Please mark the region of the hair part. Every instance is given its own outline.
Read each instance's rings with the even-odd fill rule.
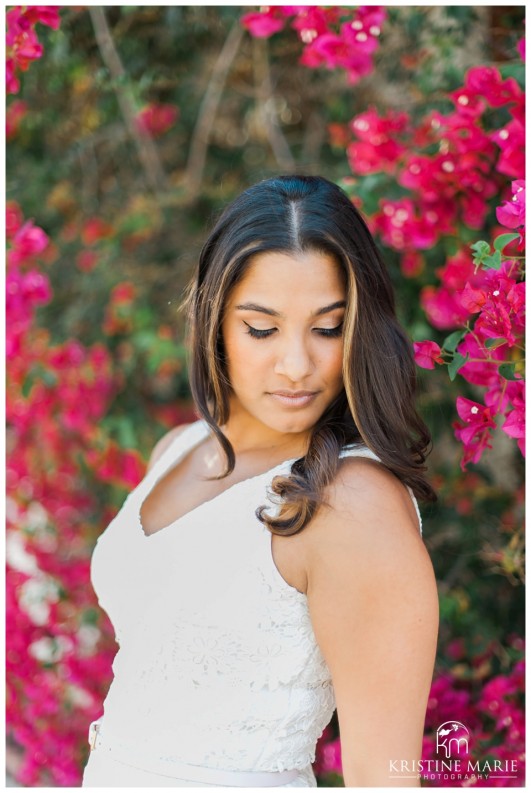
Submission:
[[[323,501],[323,491],[336,475],[344,445],[363,442],[421,500],[436,501],[438,496],[425,477],[425,460],[431,448],[431,435],[415,406],[417,382],[412,343],[396,318],[395,299],[390,277],[366,223],[348,196],[336,185],[323,177],[287,175],[266,179],[244,191],[221,213],[201,251],[198,266],[186,298],[191,356],[189,369],[191,390],[198,412],[211,428],[226,457],[226,470],[216,478],[222,478],[234,471],[235,452],[220,427],[228,421],[230,390],[221,326],[228,297],[256,254],[273,251],[294,254],[310,251],[332,255],[345,275],[348,295],[343,332],[343,390],[312,428],[307,454],[294,462],[289,476],[275,476],[270,489],[279,502],[278,515],[268,515],[265,506],[257,508],[257,516],[272,533],[291,535],[305,528]]]

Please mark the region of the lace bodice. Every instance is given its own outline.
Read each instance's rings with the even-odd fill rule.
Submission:
[[[91,565],[92,582],[101,606],[109,614],[120,646],[113,663],[114,678],[106,698],[101,729],[130,748],[162,758],[223,769],[265,771],[303,769],[315,759],[315,744],[333,714],[335,703],[331,677],[314,636],[305,596],[285,581],[273,562],[270,532],[257,520],[254,509],[263,504],[276,508],[268,498],[267,488],[274,475],[290,469],[291,459],[265,473],[240,482],[156,533],[146,537],[139,519],[140,506],[157,480],[208,433],[207,423],[198,420],[179,435],[127,499],[118,514],[96,542]],[[348,447],[341,452],[378,458],[365,447]]]

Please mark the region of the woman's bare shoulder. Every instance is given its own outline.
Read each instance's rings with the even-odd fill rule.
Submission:
[[[391,540],[390,534],[395,537],[404,532],[409,533],[420,539],[417,514],[410,495],[406,487],[392,472],[379,462],[370,458],[352,456],[343,458],[336,475],[324,492],[324,505],[318,512],[313,522],[317,530],[312,531],[315,535],[325,533],[329,539],[331,530],[335,535],[345,534],[349,536],[357,543],[363,538],[386,541]],[[327,528],[323,531],[318,528],[322,526]],[[354,537],[359,533],[360,537]]]
[[[166,450],[170,446],[174,439],[180,435],[186,428],[190,426],[190,423],[189,423],[176,426],[163,435],[155,445],[152,451],[147,467],[147,471],[149,471]]]
[[[431,576],[431,563],[419,529],[418,519],[412,499],[405,485],[390,471],[377,461],[360,457],[343,458],[336,475],[324,492],[324,502],[306,529],[305,564],[308,581],[316,583],[320,579],[334,578],[338,570],[345,568],[353,586],[359,585],[371,571],[379,570],[382,574],[398,568],[410,571],[420,565]]]

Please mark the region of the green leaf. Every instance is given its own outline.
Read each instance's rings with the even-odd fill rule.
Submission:
[[[58,381],[58,377],[54,372],[38,363],[37,363],[30,368],[22,386],[22,395],[26,398],[28,397],[34,384],[40,380],[48,387],[52,387],[56,385]]]
[[[501,266],[501,254],[498,250],[492,255],[484,258],[481,263],[486,268],[498,270]]]
[[[448,372],[451,381],[455,380],[456,375],[460,368],[468,361],[469,357],[469,353],[466,354],[466,357],[460,353],[456,353],[452,361],[448,366]]]
[[[516,377],[515,370],[515,362],[510,362],[508,363],[504,363],[499,366],[499,374],[503,377],[508,380],[515,380],[520,379]]]
[[[473,260],[474,264],[481,264],[484,259],[489,255],[491,250],[490,245],[488,242],[482,240],[474,243],[470,246],[475,255],[473,256]]]
[[[501,252],[504,247],[514,240],[518,239],[520,235],[517,233],[506,233],[500,235],[495,238],[494,242],[494,246],[495,250]]]
[[[461,331],[456,331],[447,336],[441,347],[449,352],[454,352],[457,346],[466,334],[467,333],[466,329]]]
[[[27,399],[31,391],[33,385],[35,381],[33,377],[29,373],[24,380],[21,390],[23,397]]]
[[[99,619],[99,615],[98,610],[92,607],[88,607],[82,614],[82,623],[86,625],[97,626]]]
[[[488,349],[495,349],[508,341],[504,338],[500,337],[490,338],[485,341],[485,347]]]
[[[518,62],[514,63],[507,63],[499,65],[499,70],[504,80],[512,76],[518,83],[521,89],[525,91],[525,64],[522,62]]]

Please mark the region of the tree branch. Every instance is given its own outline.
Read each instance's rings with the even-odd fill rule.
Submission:
[[[287,141],[278,123],[277,115],[274,104],[274,99],[272,87],[267,44],[266,40],[255,38],[253,42],[253,59],[255,78],[257,86],[257,102],[260,116],[274,155],[280,168],[289,171],[295,171],[296,164]]]
[[[136,121],[137,112],[134,96],[127,79],[126,73],[115,45],[102,7],[93,6],[88,8],[93,26],[97,43],[104,63],[109,71],[113,81],[113,86],[128,133],[135,145],[147,184],[152,191],[156,195],[166,187],[166,179],[156,147],[150,134],[137,126]]]
[[[197,196],[201,183],[206,161],[206,156],[211,132],[229,69],[238,51],[243,34],[243,30],[238,19],[234,24],[229,33],[215,64],[207,89],[200,107],[198,117],[192,137],[184,179],[187,191],[188,200],[193,201]]]

